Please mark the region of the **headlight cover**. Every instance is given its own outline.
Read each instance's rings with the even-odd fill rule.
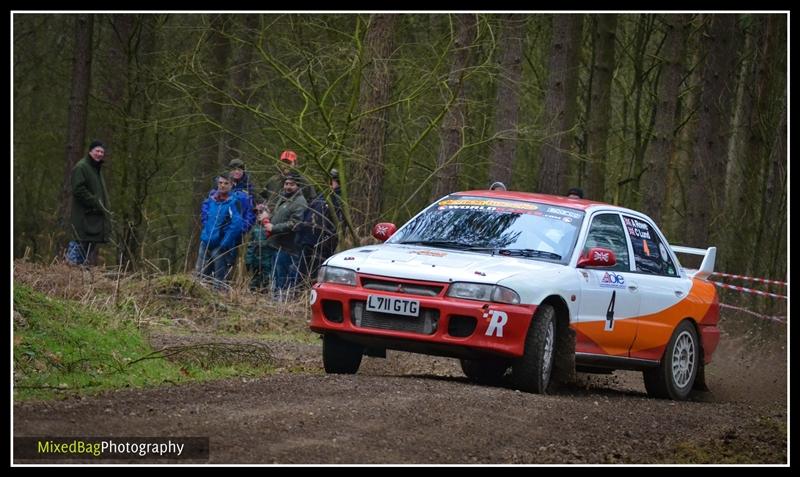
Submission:
[[[320,268],[317,279],[317,283],[332,283],[351,286],[356,286],[357,282],[355,271],[349,269],[329,266],[324,266]]]
[[[517,305],[521,301],[519,295],[512,289],[498,285],[483,284],[466,282],[455,282],[450,285],[446,296],[481,301],[489,301]]]

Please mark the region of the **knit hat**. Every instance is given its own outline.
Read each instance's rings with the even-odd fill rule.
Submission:
[[[291,180],[300,186],[302,179],[299,173],[298,173],[294,171],[287,173],[283,178],[284,182],[288,180]]]
[[[330,170],[330,178],[338,181],[339,179],[339,173],[337,169],[334,168]]]
[[[99,140],[95,140],[90,143],[88,151],[91,151],[97,147],[101,147],[104,149],[105,149],[105,145],[100,141]]]
[[[245,169],[245,165],[243,161],[242,160],[237,158],[230,161],[228,165],[231,170],[236,168],[244,170]]]
[[[507,188],[504,183],[498,181],[493,183],[492,183],[489,188],[491,190],[499,190],[503,191],[507,190]]]
[[[280,160],[283,161],[291,163],[296,163],[297,159],[297,155],[294,151],[290,150],[286,150],[282,152],[280,156]]]

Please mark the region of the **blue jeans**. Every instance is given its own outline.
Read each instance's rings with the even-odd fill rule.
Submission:
[[[236,260],[238,249],[237,247],[225,250],[220,247],[209,249],[206,243],[201,242],[196,266],[196,270],[198,274],[204,277],[210,277],[220,282],[226,282],[230,278],[231,272]]]
[[[274,264],[274,279],[273,283],[275,289],[288,289],[294,287],[297,280],[297,272],[298,256],[280,248],[275,255]]]

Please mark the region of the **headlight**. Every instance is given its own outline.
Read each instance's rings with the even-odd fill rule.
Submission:
[[[514,291],[504,286],[463,282],[456,282],[450,285],[447,295],[453,297],[482,301],[490,301],[511,304],[520,304],[520,296]]]
[[[521,300],[517,292],[509,288],[497,285],[499,286],[494,286],[494,290],[492,294],[492,301],[502,303],[513,304],[515,305],[520,304]]]
[[[356,275],[355,271],[348,269],[328,266],[324,266],[320,268],[317,279],[317,283],[332,283],[352,286],[356,286]]]

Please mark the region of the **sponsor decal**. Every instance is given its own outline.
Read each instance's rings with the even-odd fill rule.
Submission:
[[[669,256],[667,253],[666,249],[662,243],[659,243],[659,251],[661,259],[666,262],[669,261]]]
[[[548,207],[547,211],[548,213],[557,214],[563,216],[571,217],[572,218],[577,219],[581,218],[581,213],[577,212],[567,209],[556,207]]]
[[[501,339],[503,336],[503,329],[508,321],[508,314],[499,310],[490,310],[482,315],[484,318],[488,318],[491,313],[491,320],[484,335],[489,336],[495,335]]]
[[[409,253],[421,255],[439,257],[443,257],[447,255],[447,253],[443,252],[428,250],[424,250],[420,251],[410,251]]]
[[[644,239],[648,240],[652,240],[649,227],[647,223],[640,221],[630,217],[623,217],[627,230],[630,236]]]
[[[535,205],[522,202],[516,202],[496,200],[472,199],[452,199],[448,200],[439,201],[439,206],[477,206],[501,208],[528,210],[536,210],[539,208]]]
[[[625,278],[623,275],[612,272],[603,272],[602,276],[600,277],[599,284],[600,287],[609,288],[625,288]]]
[[[310,293],[310,305],[314,305],[317,299],[317,294],[316,290],[312,289]]]
[[[569,217],[564,217],[562,220],[566,223],[571,223],[573,219]]]

